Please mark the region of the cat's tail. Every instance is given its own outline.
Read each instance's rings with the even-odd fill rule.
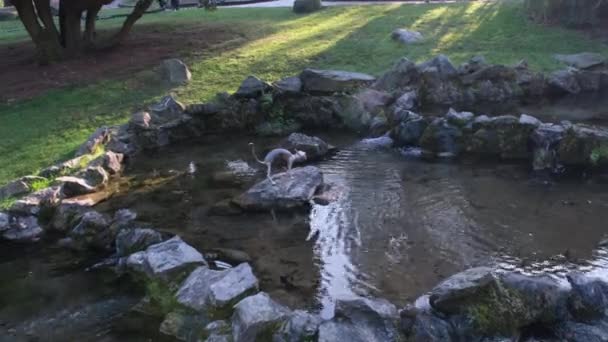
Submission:
[[[258,158],[255,152],[255,150],[254,143],[251,142],[250,141],[249,146],[251,146],[251,151],[254,158],[257,162],[261,164],[266,165],[263,161]]]

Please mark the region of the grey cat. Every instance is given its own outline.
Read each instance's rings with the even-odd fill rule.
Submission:
[[[256,156],[254,144],[250,143],[252,154],[256,161],[259,163],[267,166],[267,178],[271,181],[272,185],[276,183],[271,179],[271,173],[272,163],[278,158],[280,158],[287,162],[288,172],[292,167],[294,162],[301,162],[307,159],[306,153],[303,151],[296,150],[295,154],[294,154],[287,150],[282,148],[273,149],[266,155],[263,161]]]

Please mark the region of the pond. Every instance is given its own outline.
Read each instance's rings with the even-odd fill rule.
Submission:
[[[195,248],[212,253],[217,247],[247,252],[263,289],[280,302],[293,308],[307,308],[320,311],[324,317],[332,317],[334,299],[356,296],[381,296],[399,305],[412,301],[446,277],[473,266],[486,265],[529,273],[548,273],[560,278],[569,270],[578,269],[604,274],[608,263],[607,251],[602,246],[608,220],[608,184],[579,177],[554,179],[532,173],[526,164],[469,163],[465,161],[428,163],[414,158],[409,154],[348,135],[319,135],[339,149],[335,154],[315,164],[323,171],[326,180],[339,194],[338,199],[326,206],[314,205],[310,213],[251,214],[239,216],[213,216],[208,213],[213,204],[242,192],[254,181],[263,177],[263,170],[255,176],[244,176],[241,185],[221,181],[213,174],[227,170],[227,163],[242,160],[254,167],[246,137],[209,137],[200,142],[170,147],[158,153],[138,156],[122,180],[123,190],[95,209],[109,212],[125,207],[136,211],[142,224],[179,235]],[[157,332],[158,322],[146,325],[147,318],[129,311],[141,296],[126,279],[113,277],[101,271],[87,272],[83,270],[99,260],[101,256],[76,259],[72,253],[40,245],[27,246],[5,245],[8,252],[0,260],[0,331],[0,340],[48,340],[50,335],[58,340],[140,341],[160,339]],[[272,148],[279,140],[255,138],[257,146]],[[196,169],[195,173],[182,173],[189,169]]]

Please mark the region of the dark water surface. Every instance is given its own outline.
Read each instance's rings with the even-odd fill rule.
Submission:
[[[608,259],[601,243],[608,232],[608,185],[577,179],[550,180],[532,176],[527,165],[511,164],[428,163],[405,157],[398,151],[359,141],[351,136],[323,137],[340,149],[335,155],[316,164],[324,171],[325,180],[341,193],[338,200],[327,206],[314,206],[311,213],[265,214],[226,217],[208,216],[209,208],[219,201],[242,192],[248,184],[237,187],[211,180],[213,173],[227,170],[227,162],[241,159],[253,166],[246,138],[218,139],[176,147],[138,159],[124,180],[131,188],[98,206],[99,210],[111,212],[126,207],[135,210],[143,223],[168,232],[178,233],[189,243],[205,252],[218,247],[242,250],[249,254],[263,290],[288,306],[318,309],[327,317],[331,316],[334,299],[355,296],[381,296],[401,305],[416,298],[445,277],[472,266],[489,265],[531,273],[550,273],[559,276],[571,269],[583,269],[605,277]],[[137,340],[131,324],[117,324],[128,319],[126,312],[139,297],[127,290],[128,286],[96,272],[83,272],[83,265],[71,265],[72,257],[59,250],[3,245],[0,268],[0,330],[36,323],[40,340],[48,340],[39,334],[46,324],[54,331],[61,330],[62,322],[47,323],[46,317],[63,317],[62,312],[84,311],[83,318],[71,324],[72,341],[86,330],[86,340]],[[142,339],[157,340],[157,324],[141,324]],[[276,146],[275,140],[258,140],[259,148]],[[197,167],[194,174],[183,174],[191,162]]]

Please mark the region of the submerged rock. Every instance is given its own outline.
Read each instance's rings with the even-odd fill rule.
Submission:
[[[162,242],[162,237],[160,233],[152,229],[146,228],[135,228],[131,229],[127,228],[122,230],[117,234],[115,243],[116,247],[116,254],[119,256],[127,256],[133,253],[141,251],[152,245]]]
[[[313,197],[318,188],[323,184],[323,174],[317,167],[311,166],[292,169],[291,171],[278,174],[272,176],[273,183],[267,179],[258,183],[246,192],[233,200],[235,204],[247,211],[262,211],[275,209],[280,210],[286,210],[304,206],[308,204]]]
[[[135,272],[144,274],[151,279],[158,280],[168,283],[179,281],[193,269],[200,265],[208,265],[202,255],[195,249],[176,236],[164,242],[149,246],[146,250],[135,253],[129,256],[126,263],[128,268]]]
[[[233,337],[235,342],[254,342],[258,340],[270,340],[269,337],[273,335],[280,325],[288,316],[289,310],[275,302],[265,293],[261,292],[256,295],[248,297],[242,300],[234,307],[235,311],[232,317],[232,325]]]
[[[308,160],[314,160],[319,159],[325,156],[330,150],[330,146],[326,142],[319,138],[314,136],[310,136],[300,133],[292,133],[278,145],[282,147],[291,151],[295,150],[304,151],[306,154]]]
[[[250,294],[255,293],[258,289],[258,279],[254,276],[249,264],[243,263],[236,267],[221,271],[212,270],[206,267],[199,267],[193,271],[183,283],[177,293],[176,298],[179,303],[189,308],[199,312],[222,315],[221,311],[226,309],[241,299]]]
[[[370,84],[375,81],[374,77],[370,75],[355,72],[328,70],[306,69],[300,75],[304,90],[310,92],[321,92],[325,93],[344,92],[348,92]]]

